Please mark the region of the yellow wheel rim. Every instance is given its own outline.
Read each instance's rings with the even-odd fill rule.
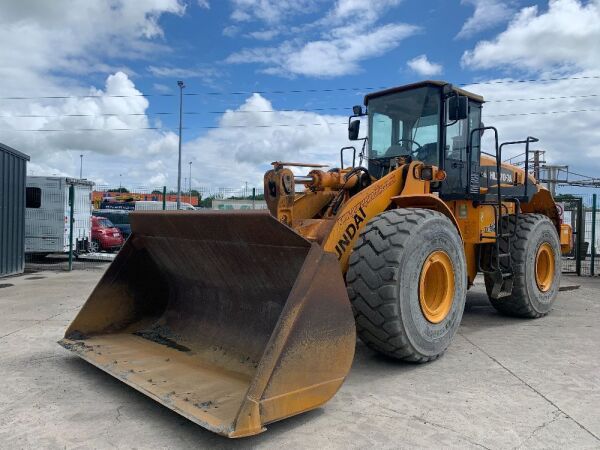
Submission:
[[[419,284],[419,299],[422,312],[425,318],[430,322],[436,324],[444,320],[450,311],[452,304],[454,293],[454,269],[450,258],[446,252],[439,250],[429,254],[422,267]]]
[[[555,263],[554,252],[551,245],[545,241],[539,248],[537,252],[535,266],[535,276],[537,285],[540,291],[546,292],[551,288],[555,274]]]

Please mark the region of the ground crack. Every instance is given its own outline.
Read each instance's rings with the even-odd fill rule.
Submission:
[[[464,339],[494,362],[536,394],[541,397],[567,418],[571,420],[583,430],[595,439],[595,440],[600,441],[600,437],[588,429],[582,424],[563,410],[555,403],[534,387],[507,367],[494,357],[488,353],[481,347],[460,332],[458,332]],[[542,428],[547,425],[542,424]],[[534,433],[540,430],[534,430]],[[551,422],[558,418],[550,421]]]

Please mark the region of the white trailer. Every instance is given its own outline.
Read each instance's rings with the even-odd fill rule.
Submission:
[[[163,210],[163,201],[135,201],[135,210]],[[177,210],[177,203],[170,201],[166,201],[164,206],[166,210]],[[184,202],[180,202],[180,210],[196,210],[191,204]]]
[[[79,253],[87,251],[91,236],[91,217],[92,205],[91,198],[93,186],[93,182],[86,180],[58,177],[28,176],[26,184],[25,246],[26,253],[44,254],[69,252],[69,219],[70,215],[69,198],[69,186],[74,185],[74,212],[73,249]]]

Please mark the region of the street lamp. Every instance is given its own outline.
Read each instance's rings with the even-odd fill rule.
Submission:
[[[192,204],[192,194],[191,190],[192,184],[192,177],[191,179],[192,171],[192,161],[190,161],[189,164],[189,203]]]
[[[82,176],[83,159],[83,156],[85,155],[81,154],[80,155],[80,179],[84,178]]]
[[[183,81],[178,81],[177,84],[180,90],[180,100],[179,123],[179,133],[178,156],[178,167],[177,190],[177,195],[176,199],[177,205],[177,210],[181,209],[181,173],[182,169],[181,165],[182,133],[182,121],[183,99],[183,88],[185,88],[185,85]]]

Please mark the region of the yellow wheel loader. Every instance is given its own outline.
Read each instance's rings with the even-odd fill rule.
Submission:
[[[496,128],[481,125],[482,98],[444,82],[428,81],[369,94],[364,98],[368,113],[356,105],[349,120],[349,139],[363,141],[358,156],[355,147],[342,149],[340,168],[328,170],[319,165],[275,162],[263,179],[269,212],[212,212],[168,211],[136,212],[131,215],[132,234],[60,341],[61,345],[143,393],[207,429],[232,438],[264,432],[266,424],[315,408],[327,402],[343,384],[352,364],[357,334],[368,347],[391,357],[413,363],[437,359],[449,345],[461,321],[467,290],[482,272],[491,303],[500,313],[533,318],[548,314],[558,293],[562,252],[571,251],[571,229],[561,223],[552,196],[528,174],[529,146],[536,138],[499,144]],[[509,145],[524,145],[527,159],[523,169],[502,163],[502,150]],[[491,133],[494,142],[492,154],[481,151],[482,133]],[[369,124],[365,139],[359,136],[361,120]]]

